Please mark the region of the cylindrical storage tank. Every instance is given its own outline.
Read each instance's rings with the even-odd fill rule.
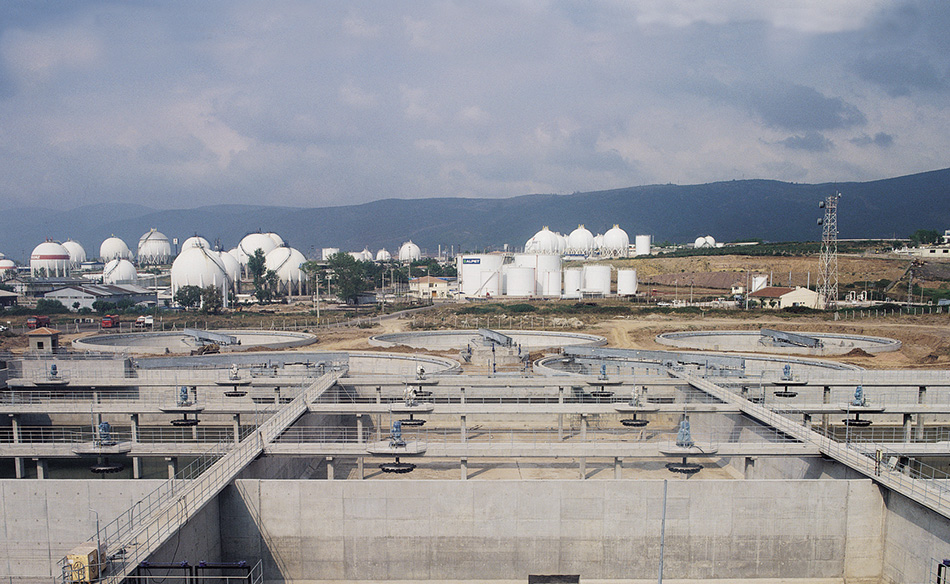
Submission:
[[[568,268],[563,271],[564,289],[562,297],[565,298],[580,298],[583,279],[583,272],[581,268]]]
[[[167,237],[162,233],[153,228],[150,231],[142,235],[138,243],[137,252],[137,256],[139,263],[144,265],[149,264],[153,265],[162,264],[167,264],[171,259],[172,252],[170,243]]]
[[[135,266],[130,261],[123,259],[114,259],[106,264],[103,271],[103,283],[108,284],[121,284],[136,283],[138,280]]]
[[[635,238],[635,254],[638,256],[648,255],[652,254],[651,245],[652,238],[651,235],[637,235]]]
[[[100,247],[100,258],[104,263],[114,259],[132,259],[132,253],[124,241],[117,237],[113,236],[103,241]]]
[[[536,295],[536,289],[535,268],[531,267],[520,267],[512,265],[506,266],[505,289],[506,296],[529,297]]]
[[[611,274],[611,268],[607,265],[586,265],[583,269],[583,284],[582,291],[587,294],[602,296],[610,296],[611,284],[610,278]]]
[[[536,287],[538,295],[556,297],[561,295],[561,267],[562,261],[560,255],[546,254],[536,256]]]
[[[637,293],[638,285],[637,273],[635,269],[620,269],[617,273],[617,294],[620,296],[632,296]]]
[[[498,296],[501,285],[501,270],[504,260],[504,256],[495,254],[479,254],[459,256],[458,260],[459,290],[463,296],[485,296],[486,293]]]
[[[327,261],[331,257],[336,254],[340,252],[340,248],[331,247],[326,248],[322,248],[321,253],[321,257],[322,261]]]
[[[59,243],[48,240],[35,247],[30,258],[30,266],[31,276],[35,277],[39,276],[52,277],[63,277],[67,276],[69,271],[71,262],[68,250]]]
[[[86,261],[86,254],[82,245],[75,241],[68,240],[61,245],[68,251],[70,258],[71,269],[79,268],[82,263]]]

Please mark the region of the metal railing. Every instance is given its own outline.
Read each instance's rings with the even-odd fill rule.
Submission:
[[[299,392],[293,401],[270,418],[236,447],[231,444],[217,444],[175,477],[166,482],[100,530],[89,541],[98,543],[109,564],[109,572],[100,582],[117,584],[182,526],[188,519],[197,513],[241,471],[262,452],[265,445],[276,437],[307,410],[307,404],[335,383],[342,372],[333,372],[322,377],[308,388]],[[68,563],[64,557],[61,561],[63,584],[71,582]]]

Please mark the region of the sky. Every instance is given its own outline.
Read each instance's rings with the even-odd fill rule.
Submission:
[[[700,0],[504,1],[142,1],[6,0],[0,8],[0,208],[31,206],[67,209],[90,203],[134,203],[161,209],[232,203],[314,207],[353,204],[386,198],[507,197],[534,193],[567,193],[661,183],[692,184],[724,180],[760,178],[809,183],[875,180],[950,166],[950,2]]]

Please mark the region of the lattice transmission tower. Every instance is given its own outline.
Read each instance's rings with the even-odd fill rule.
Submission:
[[[818,220],[818,224],[823,226],[820,259],[818,287],[819,303],[825,310],[835,310],[837,306],[838,292],[837,225],[837,202],[841,195],[837,192],[819,203],[819,207],[825,210],[824,217]]]

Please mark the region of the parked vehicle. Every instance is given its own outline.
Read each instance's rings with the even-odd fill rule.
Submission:
[[[137,328],[151,328],[154,323],[154,317],[151,315],[142,315],[137,318],[134,326]]]
[[[119,328],[120,324],[120,319],[118,315],[106,315],[102,317],[101,324],[101,328]]]
[[[27,327],[30,329],[34,329],[51,325],[50,317],[45,315],[33,315],[27,318]]]

